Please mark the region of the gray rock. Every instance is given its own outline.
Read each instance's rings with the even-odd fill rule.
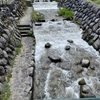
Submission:
[[[89,25],[91,29],[95,23],[91,22],[93,23],[89,23],[91,24]]]
[[[8,56],[7,52],[3,50],[4,59],[5,57],[7,60]]]
[[[100,35],[100,29],[99,27],[96,31],[97,34]]]
[[[9,36],[8,38],[7,34],[2,34],[2,35],[7,41],[8,43],[9,40]]]
[[[7,42],[5,38],[1,36],[0,41],[2,43],[5,45],[7,44]]]
[[[66,50],[70,50],[70,46],[66,46],[65,49]]]
[[[94,33],[98,28],[98,26],[99,28],[98,23],[94,25],[93,28]]]
[[[83,67],[80,66],[82,65],[77,65],[79,66],[75,67],[75,71],[78,73],[82,73],[84,70],[83,71]]]
[[[3,66],[7,65],[7,61],[4,57],[3,59],[0,59],[0,66]]]
[[[7,73],[11,72],[11,66],[7,66],[9,65],[5,66],[6,73]]]
[[[0,58],[3,58],[3,51],[0,47]]]
[[[5,50],[7,53],[11,53],[11,55],[13,51],[8,47],[7,46]]]
[[[97,75],[96,74],[92,69],[88,69],[87,74],[88,75],[93,77]]]
[[[73,43],[73,40],[66,40],[70,43]]]
[[[77,83],[80,85],[86,85],[86,83],[84,79],[82,79]]]
[[[12,49],[13,52],[15,49],[15,47],[13,45],[9,44],[9,48]]]
[[[8,37],[9,36],[10,38],[11,33],[8,29],[4,29],[4,30]]]
[[[89,67],[93,70],[95,70],[95,67],[92,65]]]
[[[82,67],[84,67],[88,68],[90,64],[90,62],[88,58],[83,58],[82,61]]]
[[[95,42],[99,37],[95,32],[94,35],[94,36],[92,40]]]
[[[0,75],[4,75],[5,74],[5,70],[3,66],[0,66]]]
[[[50,48],[51,46],[51,44],[50,43],[46,43],[45,46],[45,48]]]
[[[95,97],[95,96],[92,91],[91,87],[87,85],[86,84],[83,88],[83,91],[82,91],[85,98],[91,98]]]
[[[0,43],[0,48],[4,49],[4,47],[3,43]]]
[[[98,39],[93,43],[93,47],[98,51],[100,48],[100,39]]]
[[[29,67],[27,70],[27,73],[28,75],[33,73],[33,67]]]

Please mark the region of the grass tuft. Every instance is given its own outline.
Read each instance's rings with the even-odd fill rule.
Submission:
[[[34,11],[31,13],[31,19],[34,21],[36,21],[40,19],[43,19],[43,15],[41,13]]]
[[[0,100],[9,100],[10,98],[11,92],[10,91],[10,87],[8,83],[6,83],[5,82],[3,91],[0,95]]]
[[[58,11],[59,16],[63,16],[65,18],[69,18],[69,19],[73,18],[74,14],[73,12],[65,8],[62,9]]]
[[[94,3],[98,5],[100,5],[100,0],[87,0],[87,3]]]

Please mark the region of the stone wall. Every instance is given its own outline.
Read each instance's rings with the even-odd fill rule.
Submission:
[[[10,68],[12,67],[10,67],[12,59],[15,57],[15,52],[16,46],[17,48],[20,44],[21,40],[21,35],[18,29],[17,28],[17,23],[18,19],[25,13],[23,11],[24,7],[23,3],[19,0],[20,1],[16,0],[12,2],[10,3],[12,4],[8,4],[4,5],[5,4],[0,5],[0,94],[2,91],[4,86],[3,85],[4,80],[5,80],[3,76],[12,69]]]
[[[79,23],[80,23],[81,26],[84,31],[83,33],[83,37],[82,38],[88,42],[88,44],[93,46],[96,50],[100,52],[100,7],[99,7],[94,4],[87,2],[84,0],[58,0],[58,5],[59,7],[63,7],[73,11],[75,15],[74,19]]]

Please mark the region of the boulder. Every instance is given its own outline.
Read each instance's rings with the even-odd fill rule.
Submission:
[[[82,73],[84,71],[83,67],[80,66],[82,65],[77,65],[79,66],[75,67],[75,71],[78,73]]]
[[[84,98],[95,98],[96,97],[93,93],[91,87],[87,85],[86,84],[83,88],[83,91],[82,92],[84,96]]]
[[[93,77],[97,75],[96,74],[92,69],[88,69],[87,74],[88,75]]]
[[[86,83],[84,79],[82,79],[77,83],[80,85],[86,85]]]
[[[50,48],[51,46],[51,44],[50,43],[46,43],[45,46],[45,48]]]
[[[70,46],[66,46],[65,49],[66,50],[70,50]]]
[[[88,58],[83,58],[81,62],[82,63],[82,67],[84,67],[88,68],[90,64],[90,62]]]
[[[70,43],[73,43],[73,40],[66,40]]]

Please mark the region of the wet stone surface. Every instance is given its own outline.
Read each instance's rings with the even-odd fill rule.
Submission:
[[[45,98],[79,98],[79,91],[80,91],[78,83],[79,81],[80,80],[84,78],[86,84],[83,84],[88,86],[91,88],[92,94],[91,94],[90,90],[88,94],[83,94],[87,97],[98,96],[94,91],[97,91],[97,89],[93,90],[94,89],[94,85],[93,87],[90,87],[90,84],[93,77],[94,80],[100,68],[98,67],[100,66],[99,59],[100,59],[98,55],[94,49],[89,46],[81,38],[79,43],[79,40],[78,42],[79,36],[74,38],[73,35],[74,33],[71,34],[70,31],[67,30],[71,28],[70,24],[68,29],[63,31],[61,30],[57,30],[57,28],[53,29],[54,31],[51,30],[49,33],[48,29],[49,25],[50,24],[51,27],[51,23],[49,23],[44,23],[44,24],[39,31],[38,27],[37,26],[35,30],[36,42],[36,50],[35,54],[36,68],[35,73],[34,98],[42,99]],[[45,49],[44,46],[46,42],[50,42],[52,45],[53,46],[48,49]],[[74,42],[72,43],[66,42],[67,37],[68,38],[71,38]],[[70,50],[65,50],[66,45],[70,46]],[[55,63],[55,60],[58,60],[58,58],[62,60],[60,61],[62,62],[58,61]],[[55,25],[58,22],[53,22],[52,25],[53,27],[53,23],[55,27]],[[77,27],[76,33],[77,32],[80,31]],[[64,22],[66,28],[67,23],[66,25],[67,22]],[[75,36],[78,35],[77,33]],[[86,47],[83,46],[86,45]],[[63,21],[62,24],[63,26]],[[65,33],[68,32],[70,33]],[[97,78],[99,77],[98,75]],[[99,84],[100,86],[100,81]],[[44,31],[45,29],[45,33]],[[56,35],[55,33],[56,31]],[[41,37],[41,41],[40,39]],[[81,41],[81,45],[80,43]]]
[[[44,99],[63,98],[79,98],[80,87],[78,83],[83,78],[85,82],[84,86],[88,86],[89,88],[89,92],[87,87],[83,90],[89,93],[84,95],[86,96],[93,96],[100,97],[99,92],[100,94],[100,90],[98,88],[100,85],[100,71],[99,73],[100,67],[100,58],[98,53],[82,39],[82,34],[81,36],[82,30],[79,28],[80,27],[69,21],[64,20],[64,22],[60,17],[58,18],[54,18],[54,14],[56,15],[58,9],[57,6],[50,7],[46,7],[45,3],[38,5],[38,2],[35,6],[34,4],[35,9],[46,14],[45,18],[47,22],[42,23],[42,26],[34,26],[34,32],[36,40],[35,59],[35,63],[36,67],[35,71],[34,92],[34,99]],[[45,49],[44,46],[47,43],[51,43],[52,45],[49,49]],[[60,57],[61,61],[60,63],[59,61],[55,63],[54,60],[55,58],[56,60]],[[65,49],[66,46],[70,46],[70,49],[66,50]],[[52,22],[50,20],[52,19],[56,19],[56,21]],[[41,9],[43,5],[43,9],[41,11]],[[48,12],[52,12],[49,15]],[[85,60],[84,59],[84,58],[89,58]],[[55,8],[54,9],[54,10],[51,9]]]

